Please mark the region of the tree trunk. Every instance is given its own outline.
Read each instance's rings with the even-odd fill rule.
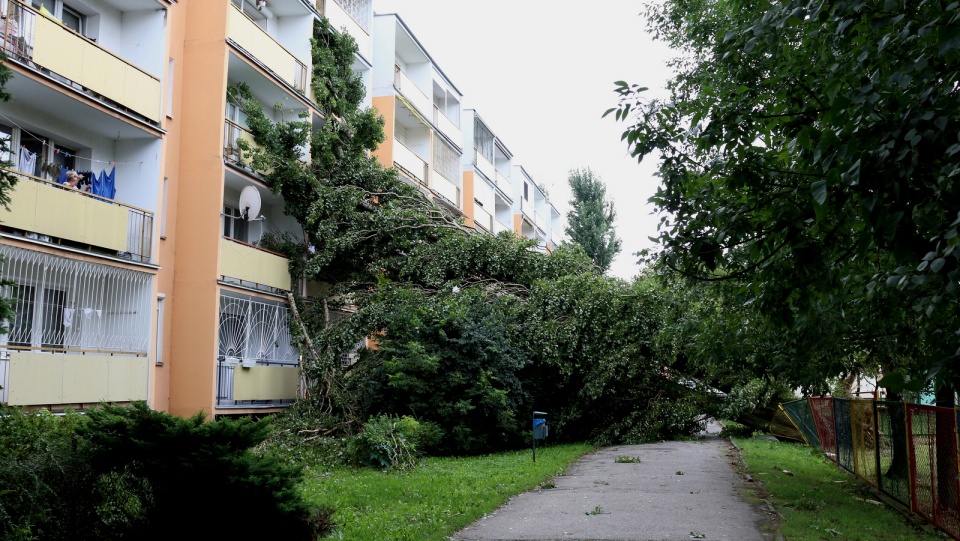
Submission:
[[[890,479],[904,480],[908,479],[909,463],[907,449],[907,439],[906,414],[901,395],[887,391],[887,401],[891,403],[887,405],[889,418],[892,443],[892,459],[889,467],[884,475]]]

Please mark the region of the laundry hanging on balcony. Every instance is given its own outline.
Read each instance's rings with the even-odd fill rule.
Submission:
[[[21,147],[18,163],[16,165],[16,169],[24,173],[31,175],[35,173],[37,154],[30,151],[25,147]]]

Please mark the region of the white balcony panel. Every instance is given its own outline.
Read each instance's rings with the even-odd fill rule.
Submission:
[[[535,223],[537,227],[543,230],[547,230],[547,223],[545,218],[539,213],[535,213]]]
[[[474,220],[477,225],[488,231],[493,231],[493,223],[494,221],[493,216],[482,207],[475,204],[475,215]]]
[[[430,187],[436,192],[454,204],[459,208],[461,208],[460,201],[460,190],[459,186],[446,178],[442,175],[435,171],[434,170]]]
[[[512,233],[512,228],[498,220],[494,220],[493,227],[493,231],[496,235],[504,231],[511,231]]]
[[[395,164],[411,175],[421,183],[426,184],[427,180],[426,169],[426,162],[417,156],[415,153],[399,142],[395,142],[393,149]]]
[[[461,129],[435,106],[434,107],[433,114],[434,124],[440,131],[453,141],[459,145],[462,144],[463,136]]]
[[[491,179],[494,178],[495,171],[493,164],[488,160],[477,150],[475,150],[475,165],[486,177]]]
[[[395,86],[406,99],[415,107],[417,111],[424,119],[431,118],[433,105],[430,99],[398,66],[395,66],[395,78],[394,82]]]
[[[521,212],[529,218],[533,219],[534,212],[534,208],[533,203],[528,200],[521,197],[520,202]]]
[[[474,198],[486,208],[491,210],[495,208],[495,200],[493,188],[486,182],[480,179],[476,179],[474,183]]]
[[[509,194],[513,194],[513,189],[512,184],[509,178],[505,176],[498,171],[495,171],[495,183],[504,193]]]

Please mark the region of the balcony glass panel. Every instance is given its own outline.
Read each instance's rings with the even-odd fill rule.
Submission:
[[[434,106],[433,116],[434,124],[438,129],[453,141],[460,142],[463,137],[462,132],[459,127],[442,112],[438,107]]]
[[[367,59],[372,58],[372,40],[370,34],[372,10],[372,0],[330,0],[325,2],[321,0],[317,2],[319,11],[327,17],[333,27],[337,29],[345,29],[354,39],[358,46],[358,52]]]
[[[18,2],[9,2],[5,19],[0,24],[0,30],[4,51],[13,58],[26,60],[65,79],[67,83],[73,83],[154,122],[159,122],[160,114],[161,84],[158,78],[133,65],[56,21],[38,13],[31,8]]]

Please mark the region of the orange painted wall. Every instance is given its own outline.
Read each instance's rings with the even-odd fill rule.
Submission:
[[[393,146],[395,139],[395,117],[396,99],[393,95],[389,96],[373,97],[372,104],[378,115],[382,116],[384,120],[384,127],[383,127],[385,138],[378,148],[371,153],[384,168],[393,168]]]
[[[475,227],[475,221],[474,187],[475,179],[475,175],[474,171],[463,171],[462,208],[465,215],[464,224],[468,227]]]
[[[522,214],[513,214],[513,229],[516,236],[519,237],[521,236],[522,226]]]
[[[174,414],[188,416],[201,411],[212,414],[215,401],[216,358],[219,305],[219,251],[224,173],[222,148],[227,71],[227,11],[230,5],[227,1],[181,0],[178,7],[185,12],[186,18],[181,80],[181,98],[175,116],[179,125],[179,158],[175,184],[176,217],[175,221],[176,241],[172,251],[176,266],[171,297],[176,298],[172,312],[171,339],[168,349],[171,390],[168,409]]]

